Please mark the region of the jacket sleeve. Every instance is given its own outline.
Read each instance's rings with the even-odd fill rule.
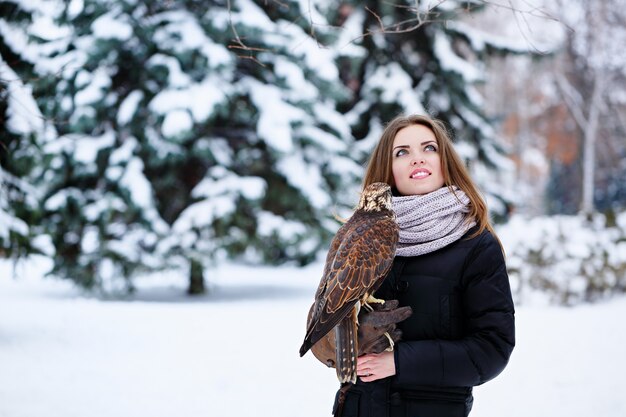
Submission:
[[[446,386],[472,386],[479,385],[497,376],[505,368],[515,344],[514,309],[505,262],[499,245],[494,237],[489,233],[484,233],[469,257],[463,273],[462,282],[464,286],[463,301],[464,314],[466,318],[466,336],[459,340],[428,340],[400,342],[396,346],[394,355],[397,383],[404,384]]]

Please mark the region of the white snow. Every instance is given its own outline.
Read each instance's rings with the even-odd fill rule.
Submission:
[[[28,42],[28,36],[26,32],[22,29],[18,27],[13,26],[8,22],[4,20],[0,20],[0,36],[2,36],[4,42],[8,46],[14,51],[24,51]]]
[[[292,121],[298,121],[309,118],[303,110],[292,105],[285,100],[282,96],[281,91],[272,86],[265,85],[249,77],[241,81],[242,87],[247,87],[251,96],[253,102],[260,113],[257,125],[257,130],[258,136],[264,140],[267,144],[278,151],[286,153],[291,152],[294,148],[291,125]]]
[[[310,202],[315,208],[322,209],[327,207],[331,203],[329,195],[324,189],[323,179],[319,165],[306,163],[300,154],[293,154],[281,159],[277,164],[277,170],[285,177],[288,182],[306,196]]]
[[[143,162],[138,157],[132,157],[128,164],[125,173],[120,182],[120,184],[127,188],[130,191],[134,201],[137,205],[144,208],[148,208],[152,206],[152,189],[149,182],[145,177],[143,173]]]
[[[177,109],[167,113],[163,121],[162,130],[163,135],[170,138],[175,137],[188,132],[193,128],[193,121],[188,111]]]
[[[68,5],[67,8],[68,18],[72,19],[78,16],[83,11],[84,7],[84,0],[71,0]]]
[[[114,12],[110,12],[99,17],[92,23],[92,31],[95,37],[103,39],[116,39],[120,41],[126,41],[132,36],[133,30],[130,24],[121,20],[123,16],[118,15]]]
[[[533,52],[533,46],[542,51],[551,51],[557,46],[555,45],[537,43],[536,41],[532,44],[519,33],[515,36],[505,36],[488,33],[473,27],[466,23],[461,21],[455,21],[451,20],[445,23],[447,29],[466,35],[475,51],[482,51],[489,45],[499,49],[506,50],[514,52],[523,53]]]
[[[23,236],[27,236],[29,231],[28,225],[22,220],[14,216],[10,212],[10,201],[8,200],[9,194],[7,184],[11,182],[15,184],[19,184],[19,180],[3,170],[0,165],[0,239],[7,239],[9,236],[11,231]],[[5,241],[4,244],[10,244],[9,242]]]
[[[105,198],[101,198],[91,202],[83,207],[83,212],[86,219],[91,222],[97,223],[99,218],[101,218],[103,212],[108,210],[115,209],[122,211],[126,209],[126,205],[124,203],[120,198],[109,195],[108,194]]]
[[[247,199],[259,199],[264,195],[267,187],[266,181],[260,177],[250,176],[240,176],[234,173],[227,171],[222,167],[218,166],[211,169],[208,174],[211,176],[203,179],[192,191],[191,195],[196,198],[203,197],[208,198],[226,194],[240,194]]]
[[[208,75],[202,82],[191,84],[185,88],[177,89],[167,89],[157,94],[150,102],[149,109],[159,114],[167,114],[169,111],[179,109],[188,109],[196,122],[204,122],[212,113],[215,107],[220,103],[226,100],[230,87],[224,84],[224,80]]]
[[[297,3],[301,13],[305,17],[314,28],[317,25],[322,25],[327,24],[327,21],[323,14],[319,12],[318,7],[327,5],[322,4],[318,1],[314,0],[297,0],[296,3]]]
[[[169,240],[173,241],[178,240],[184,242],[185,238],[181,237],[188,231],[194,228],[206,227],[210,227],[215,219],[234,212],[236,208],[233,195],[222,195],[199,201],[188,206],[177,218],[175,223],[173,224],[172,229],[175,233]],[[183,247],[191,247],[194,242],[189,242],[189,244],[184,244]]]
[[[166,223],[160,216],[154,205],[154,203],[151,185],[143,173],[144,165],[141,159],[137,157],[132,157],[127,164],[125,171],[120,180],[120,185],[126,188],[130,193],[135,204],[139,207],[143,208],[145,217],[152,223],[153,230],[159,233],[165,233],[169,229]]]
[[[409,114],[420,113],[424,114],[425,112],[420,96],[414,90],[411,79],[398,63],[394,62],[390,62],[389,64],[377,67],[374,73],[370,75],[367,79],[365,88],[371,96],[371,91],[378,91],[380,96],[380,100],[387,103],[398,103],[402,105],[405,113]],[[376,99],[372,96],[371,99]]]
[[[76,161],[88,165],[95,163],[97,155],[100,150],[114,146],[115,142],[115,135],[112,130],[108,130],[100,136],[86,136],[81,135],[77,137],[73,135],[60,138],[58,140],[68,140],[74,142],[74,156]]]
[[[103,100],[105,93],[111,85],[111,79],[105,68],[98,68],[92,74],[81,70],[81,73],[86,75],[89,80],[80,81],[88,86],[75,94],[75,105],[78,107],[85,106]]]
[[[462,159],[466,160],[472,160],[477,157],[478,152],[477,149],[466,141],[459,141],[454,144],[454,148]]]
[[[121,233],[119,240],[111,240],[107,242],[107,249],[117,253],[119,257],[126,259],[132,262],[142,262],[141,255],[142,255],[141,244],[143,243],[147,243],[154,234],[147,234],[146,231],[136,227],[125,228],[123,235]],[[121,281],[118,276],[111,276],[108,281]],[[151,266],[147,261],[147,258],[142,260]],[[112,260],[108,259],[106,260],[110,262]]]
[[[28,234],[29,228],[27,224],[22,220],[9,214],[6,210],[6,207],[0,206],[0,238],[4,239],[8,239],[11,231],[13,231],[20,235],[25,236]]]
[[[267,187],[266,181],[260,177],[250,176],[239,176],[220,166],[216,166],[208,171],[206,176],[191,192],[192,198],[201,198],[203,199],[187,207],[178,217],[171,229],[179,235],[196,227],[210,227],[214,220],[225,216],[236,210],[236,201],[239,195],[249,200],[259,199],[264,195]],[[169,240],[176,240],[175,236]],[[191,241],[189,246],[195,243]]]
[[[114,166],[129,161],[132,157],[134,151],[138,145],[136,138],[132,137],[127,137],[124,141],[122,145],[117,147],[111,154],[109,158],[109,162],[110,166]]]
[[[83,204],[85,200],[85,196],[79,189],[72,187],[61,190],[49,197],[45,202],[44,207],[46,210],[53,211],[59,210],[60,208],[65,206],[68,198],[72,198],[76,200],[79,204]]]
[[[223,66],[233,65],[233,58],[227,49],[223,45],[216,43],[206,35],[204,30],[197,21],[198,17],[186,11],[179,10],[161,13],[154,17],[148,17],[147,20],[157,26],[154,37],[155,41],[165,50],[171,49],[176,55],[187,52],[190,50],[199,50],[208,60],[208,64],[211,69]],[[214,9],[208,11],[206,16],[204,16],[205,22],[213,20],[212,24],[216,24],[215,20],[219,20],[220,9]]]
[[[8,105],[7,114],[8,118],[7,123],[8,130],[16,134],[22,134],[26,135],[35,132],[41,132],[44,127],[44,120],[32,94],[32,86],[24,84],[13,70],[0,58],[0,80],[4,80],[8,93]]]
[[[233,158],[233,150],[226,139],[218,138],[211,138],[206,140],[206,142],[199,142],[202,144],[206,143],[212,154],[220,166],[227,167],[231,166]]]
[[[87,255],[92,254],[90,253],[98,252],[101,246],[100,241],[98,230],[97,228],[92,226],[88,226],[84,232],[81,242],[81,250]]]
[[[260,211],[258,217],[258,227],[257,231],[260,236],[271,236],[274,232],[283,240],[293,239],[294,236],[303,235],[307,229],[305,225],[296,221],[287,220],[284,218],[267,211]]]
[[[313,105],[313,110],[316,116],[317,120],[321,120],[331,128],[336,131],[340,139],[346,141],[351,139],[351,131],[348,122],[344,116],[333,108],[333,104],[319,100]]]
[[[319,128],[311,126],[306,126],[298,130],[299,134],[305,137],[310,141],[317,144],[320,148],[327,151],[331,154],[337,154],[346,150],[346,143],[336,136]]]
[[[361,58],[367,54],[367,49],[357,44],[363,38],[363,22],[365,18],[365,10],[357,8],[350,15],[342,27],[336,44],[338,48],[338,54],[345,57]]]
[[[153,126],[146,126],[146,135],[150,148],[154,150],[159,158],[165,158],[171,155],[182,155],[184,152],[180,145],[172,141],[164,140],[160,133],[156,131]]]
[[[291,94],[290,99],[296,101],[305,101],[303,100],[313,101],[317,98],[318,92],[315,86],[306,80],[301,66],[281,56],[277,56],[274,60],[274,73],[279,78],[283,78],[287,87],[289,88]]]
[[[525,302],[541,290],[546,302],[574,304],[586,299],[609,297],[618,280],[623,280],[623,271],[626,264],[626,253],[621,252],[626,248],[622,243],[626,234],[626,230],[618,228],[604,226],[604,219],[600,214],[592,225],[588,224],[583,216],[539,216],[531,218],[520,215],[513,215],[507,224],[499,226],[497,230],[507,252],[507,259],[511,281],[519,301]],[[620,213],[617,218],[620,222],[626,217],[626,213]]]
[[[234,3],[234,8],[237,10],[229,13],[233,25],[238,23],[250,27],[259,29],[263,31],[272,32],[275,28],[274,24],[263,10],[253,2],[249,0],[239,0]]]
[[[209,295],[189,300],[184,294],[184,277],[169,273],[138,281],[139,293],[127,300],[105,300],[83,296],[66,282],[40,278],[49,265],[35,259],[19,266],[14,280],[9,261],[0,262],[0,417],[56,417],[79,416],[99,417],[172,416],[198,417],[215,416],[329,417],[337,382],[334,371],[317,362],[310,353],[301,359],[297,352],[304,335],[305,318],[321,273],[320,262],[305,268],[245,267],[225,264],[207,274],[211,283]],[[573,308],[528,306],[516,308],[517,344],[508,367],[494,380],[475,389],[474,417],[587,417],[591,415],[618,417],[626,415],[626,401],[620,391],[626,364],[622,351],[626,341],[626,327],[617,323],[626,313],[626,298]]]
[[[333,83],[337,81],[339,73],[334,61],[335,52],[331,49],[326,47],[312,38],[298,26],[289,21],[280,20],[277,23],[276,31],[281,34],[281,38],[266,36],[267,41],[271,44],[273,40],[278,42],[276,46],[285,47],[285,41],[282,36],[288,36],[287,48],[296,56],[302,56],[307,67],[311,69],[318,76],[329,82]]]
[[[191,82],[191,78],[182,71],[179,60],[174,57],[159,53],[152,55],[146,64],[150,67],[155,66],[165,66],[168,70],[168,85],[175,88],[188,86]]]
[[[450,40],[441,32],[437,31],[434,38],[434,52],[444,71],[448,71],[455,72],[461,76],[462,76],[465,82],[470,84],[483,79],[482,73],[477,67],[461,57],[454,52],[450,44]]]
[[[125,98],[121,104],[118,112],[117,117],[118,124],[123,125],[128,124],[132,119],[137,109],[138,104],[140,103],[144,96],[143,92],[139,90],[134,90]]]

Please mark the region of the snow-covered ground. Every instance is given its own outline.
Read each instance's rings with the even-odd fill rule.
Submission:
[[[325,368],[309,354],[300,359],[298,352],[304,333],[305,317],[321,272],[321,263],[305,268],[254,268],[226,265],[213,272],[210,295],[190,301],[183,295],[184,282],[169,275],[141,283],[141,292],[131,300],[99,300],[81,295],[67,283],[40,277],[44,266],[33,261],[18,270],[19,279],[13,279],[9,264],[0,260],[0,417],[174,417],[270,416],[275,417],[328,416],[337,384],[333,370]],[[622,417],[626,415],[623,381],[626,374],[626,326],[620,321],[626,314],[626,298],[595,305],[585,305],[574,308],[527,306],[517,307],[517,345],[508,368],[498,378],[475,390],[473,417],[570,417],[585,416]]]

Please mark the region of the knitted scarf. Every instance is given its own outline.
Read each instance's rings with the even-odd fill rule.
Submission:
[[[396,256],[416,256],[432,252],[458,240],[477,223],[468,220],[466,215],[469,211],[468,205],[470,200],[464,192],[453,185],[454,194],[445,186],[435,191],[424,195],[392,197],[393,209],[396,215],[396,219],[400,229]]]

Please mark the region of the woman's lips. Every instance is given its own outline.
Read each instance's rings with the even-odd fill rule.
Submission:
[[[413,179],[420,179],[428,177],[431,173],[430,171],[424,168],[418,168],[411,173],[410,178]]]

